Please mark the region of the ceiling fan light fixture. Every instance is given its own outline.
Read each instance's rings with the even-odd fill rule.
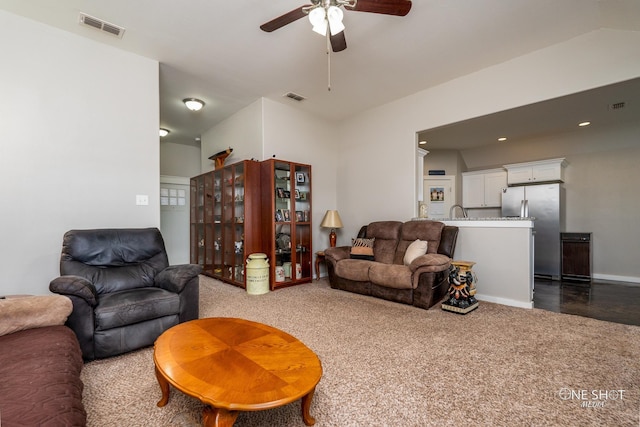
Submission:
[[[202,101],[198,99],[194,98],[187,98],[183,100],[183,101],[187,108],[192,111],[198,111],[204,107],[205,103]]]
[[[345,29],[343,22],[343,17],[344,15],[342,9],[336,6],[330,6],[327,10],[327,19],[329,23],[329,27],[332,37],[339,33]]]
[[[327,35],[326,34],[328,24],[326,18],[326,14],[324,8],[320,7],[316,7],[309,12],[309,20],[313,27],[313,31],[323,36]]]

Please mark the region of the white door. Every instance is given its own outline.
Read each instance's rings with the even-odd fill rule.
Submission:
[[[189,246],[189,206],[190,184],[189,178],[161,176],[160,185],[160,226],[168,256],[170,265],[185,264],[189,263],[190,259]]]
[[[455,204],[455,176],[445,175],[439,176],[428,175],[424,177],[423,196],[423,200],[427,207],[427,214],[429,219],[439,219],[448,218],[451,206]]]

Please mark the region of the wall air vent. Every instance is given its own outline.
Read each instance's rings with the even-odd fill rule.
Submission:
[[[624,108],[626,103],[623,101],[624,102],[619,102],[610,104],[609,107],[610,110],[617,110],[622,109]]]
[[[291,92],[289,92],[284,95],[284,96],[294,100],[300,102],[306,99],[304,96]]]
[[[84,13],[80,13],[79,18],[79,24],[90,27],[109,34],[122,39],[125,29],[124,28],[107,22]]]

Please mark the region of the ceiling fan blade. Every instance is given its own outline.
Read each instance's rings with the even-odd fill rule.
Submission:
[[[303,8],[311,6],[312,5],[305,5],[282,15],[260,26],[261,29],[266,32],[271,32],[276,30],[282,27],[308,15],[304,12]]]
[[[330,36],[330,40],[333,52],[339,52],[345,50],[347,47],[344,31],[344,30],[339,33],[335,35]]]
[[[408,14],[412,6],[412,2],[408,0],[357,0],[356,6],[353,9],[345,5],[345,9],[357,11],[392,15],[403,16]]]

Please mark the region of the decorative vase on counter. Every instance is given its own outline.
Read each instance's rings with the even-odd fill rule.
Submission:
[[[419,207],[419,218],[426,218],[428,217],[427,206],[425,203],[421,203]]]
[[[475,262],[469,261],[452,261],[448,276],[450,287],[449,287],[447,299],[442,304],[442,309],[462,314],[465,314],[477,308],[479,304],[475,297],[476,291],[476,286],[477,278],[472,269]]]

